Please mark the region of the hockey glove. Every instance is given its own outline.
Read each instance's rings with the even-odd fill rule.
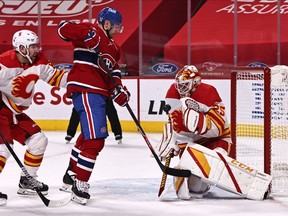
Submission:
[[[119,105],[123,107],[127,104],[130,98],[130,93],[127,89],[125,85],[123,88],[120,84],[118,87],[119,87],[120,91],[117,91],[117,89],[114,90],[112,97],[115,102]]]
[[[99,37],[96,32],[96,29],[92,28],[93,29],[89,29],[87,36],[84,38],[84,42],[87,48],[91,50],[93,50],[98,46],[100,41]]]
[[[182,131],[186,132],[190,132],[186,126],[185,128],[184,122],[183,115],[181,110],[174,110],[171,114],[172,126],[174,131],[178,133],[180,133]]]

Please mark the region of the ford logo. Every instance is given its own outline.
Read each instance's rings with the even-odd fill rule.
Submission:
[[[55,68],[61,70],[65,70],[70,71],[72,69],[73,65],[68,63],[62,63],[54,65]]]
[[[152,66],[152,71],[158,74],[170,74],[175,73],[178,69],[178,68],[175,64],[169,63],[159,63]]]
[[[268,65],[264,63],[260,62],[253,62],[247,65],[249,67],[267,67]]]

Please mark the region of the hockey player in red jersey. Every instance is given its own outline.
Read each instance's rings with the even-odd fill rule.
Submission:
[[[0,55],[0,92],[1,96],[0,101],[0,131],[9,144],[13,147],[13,140],[17,140],[20,144],[28,146],[24,156],[24,165],[30,175],[35,177],[43,159],[44,153],[48,142],[46,137],[37,124],[28,116],[24,112],[31,104],[34,93],[35,85],[39,79],[53,86],[60,87],[66,87],[67,73],[54,68],[40,50],[39,38],[35,33],[29,30],[22,30],[15,33],[13,36],[12,42],[14,49],[5,52]],[[22,171],[17,193],[25,195],[32,193],[36,193],[35,187],[30,184]],[[11,154],[0,137],[0,173],[2,172],[7,160]],[[39,190],[44,194],[48,194],[48,185],[45,184],[35,179]],[[7,199],[7,194],[0,193],[0,200],[3,205]]]
[[[201,82],[201,77],[196,67],[192,65],[188,65],[183,67],[176,75],[175,82],[171,85],[166,94],[165,103],[171,106],[170,114],[171,122],[164,132],[165,138],[161,140],[157,147],[158,154],[161,159],[165,159],[170,153],[181,156],[186,147],[188,142],[193,143],[200,144],[208,148],[222,153],[228,155],[230,151],[231,139],[230,131],[225,111],[225,107],[215,87]],[[209,184],[201,181],[201,179],[196,176],[192,176],[183,181],[184,178],[175,178],[175,188],[178,197],[182,199],[188,199],[194,195],[192,194],[199,196],[205,194],[210,188]],[[170,129],[172,133],[168,133]]]
[[[74,64],[68,76],[67,89],[68,95],[72,97],[73,105],[80,117],[81,133],[72,149],[68,168],[63,178],[64,185],[61,190],[68,190],[72,184],[72,200],[84,205],[90,197],[88,181],[93,170],[97,156],[104,146],[104,141],[108,135],[106,119],[106,107],[107,99],[113,95],[114,101],[121,106],[125,106],[129,99],[129,93],[124,85],[122,85],[120,68],[117,62],[120,57],[120,51],[119,47],[112,39],[116,33],[121,33],[123,30],[121,14],[115,8],[106,7],[98,14],[98,22],[96,25],[86,22],[80,23],[68,22],[64,22],[59,25],[58,33],[61,38],[66,41],[71,42],[74,47]],[[120,89],[119,93],[115,88],[113,83],[108,75],[110,72]]]

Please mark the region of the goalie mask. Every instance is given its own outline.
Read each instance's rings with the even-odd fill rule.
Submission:
[[[116,28],[115,29],[118,33],[122,33],[124,28],[125,27],[121,24],[122,22],[122,16],[119,11],[116,10],[116,9],[109,7],[105,7],[107,8],[102,9],[98,16],[98,23],[104,26],[105,21],[108,20],[110,21],[110,25],[111,25],[110,29],[106,30],[107,31],[109,32],[112,28]]]
[[[176,86],[176,87],[181,97],[185,97],[190,96],[191,93],[195,91],[195,90],[201,83],[201,78],[199,73],[196,67],[192,65],[186,65],[178,72],[177,73],[175,78]]]
[[[12,41],[12,44],[14,48],[14,50],[21,54],[22,56],[27,58],[31,64],[33,62],[29,56],[29,49],[28,49],[30,45],[38,45],[40,50],[39,39],[37,35],[37,34],[32,31],[28,30],[21,30],[14,33]],[[26,54],[22,53],[20,49],[20,46],[24,46],[26,48],[27,52]]]

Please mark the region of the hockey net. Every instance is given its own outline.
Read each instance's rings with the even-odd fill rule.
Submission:
[[[246,165],[272,175],[271,192],[275,194],[288,195],[288,66],[275,66],[270,68],[253,68],[245,67],[233,69],[231,75],[231,131],[233,143],[232,156],[242,163]]]

